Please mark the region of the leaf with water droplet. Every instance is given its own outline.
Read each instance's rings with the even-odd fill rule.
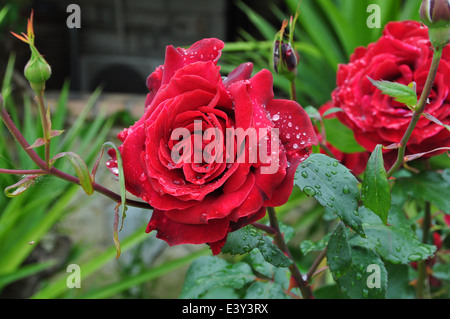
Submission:
[[[180,297],[182,299],[190,299],[199,298],[203,296],[209,291],[218,287],[230,287],[238,290],[248,283],[254,281],[255,277],[250,266],[246,263],[241,262],[233,264],[215,256],[205,256],[197,259],[193,262],[187,272]]]
[[[412,261],[422,260],[431,256],[437,248],[432,245],[427,245],[418,240],[409,223],[398,217],[396,220],[395,216],[388,220],[389,226],[386,225],[372,212],[363,206],[359,208],[359,213],[363,220],[363,224],[366,235],[366,238],[354,237],[349,240],[351,244],[361,246],[373,250],[386,260],[394,264],[408,264]],[[391,209],[391,214],[395,213]]]
[[[264,282],[260,281],[256,281],[250,285],[246,292],[245,299],[289,299],[288,295],[285,292],[283,288],[279,283],[272,281],[266,281]]]
[[[360,197],[357,180],[348,168],[339,163],[334,159],[323,154],[315,154],[309,156],[302,164],[303,167],[298,169],[295,176],[294,184],[307,194],[314,197],[323,207],[333,207],[333,212],[348,226],[357,232],[360,236],[364,236],[361,219],[351,212],[357,210]],[[306,172],[307,177],[301,173]]]
[[[382,145],[378,144],[375,148],[368,161],[364,175],[364,180],[362,186],[362,190],[363,194],[362,199],[364,206],[368,208],[379,216],[383,223],[387,224],[388,213],[391,206],[391,200],[390,187],[387,179],[387,175],[384,166],[384,162],[382,152]]]
[[[248,253],[254,249],[258,249],[266,261],[277,267],[287,267],[293,262],[281,252],[275,244],[273,244],[271,238],[262,234],[250,226],[247,226],[228,234],[227,241],[220,252],[225,253],[230,253],[234,255],[240,255]],[[288,226],[284,229],[288,231]]]
[[[327,262],[335,280],[343,293],[348,297],[353,299],[370,298],[385,298],[387,283],[387,273],[384,264],[379,255],[374,252],[363,247],[355,246],[351,245],[349,239],[349,232],[340,222],[333,232],[327,246]],[[367,282],[368,282],[370,273],[365,272],[370,265],[378,265],[380,270],[379,277],[379,288],[373,288],[369,289]]]

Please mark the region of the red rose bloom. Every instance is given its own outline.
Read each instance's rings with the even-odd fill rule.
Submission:
[[[337,74],[337,87],[332,94],[334,105],[343,109],[344,112],[337,113],[338,118],[346,125],[353,130],[355,137],[359,144],[369,151],[373,150],[378,143],[387,146],[400,141],[410,122],[412,114],[411,110],[384,94],[373,85],[367,77],[377,80],[395,81],[406,85],[412,82],[416,82],[418,96],[420,96],[428,74],[433,52],[429,41],[427,28],[415,21],[406,21],[402,22],[392,22],[387,24],[380,39],[366,48],[361,46],[354,51],[348,64],[340,65]],[[442,58],[431,94],[425,111],[438,119],[445,124],[450,124],[450,48],[446,47],[443,52]],[[443,127],[436,124],[422,117],[417,124],[407,144],[406,154],[414,154],[430,151],[439,147],[450,147],[450,132]],[[439,152],[434,152],[424,156],[424,158],[439,154]]]
[[[118,138],[124,143],[120,147],[127,190],[150,204],[154,209],[146,232],[157,230],[157,236],[172,245],[185,244],[209,244],[214,255],[219,253],[227,238],[227,234],[262,218],[265,214],[267,206],[279,206],[287,201],[292,191],[294,175],[297,167],[309,154],[311,145],[316,144],[317,138],[307,114],[295,101],[273,99],[273,78],[269,70],[262,70],[252,77],[252,63],[242,64],[225,78],[221,77],[217,63],[224,45],[222,41],[215,39],[204,39],[194,44],[188,49],[167,47],[164,65],[160,66],[148,77],[147,84],[150,91],[147,97],[144,115],[134,125],[118,134]],[[263,168],[274,164],[273,158],[241,161],[236,160],[238,147],[234,147],[234,152],[224,145],[225,152],[209,152],[213,160],[196,161],[197,156],[206,150],[211,141],[226,144],[221,139],[205,137],[207,129],[219,131],[225,136],[227,132],[240,129],[246,132],[259,132],[263,129],[268,131],[267,135],[258,134],[258,145],[252,145],[249,138],[245,144],[244,154],[249,159],[254,147],[258,147],[261,141],[268,141],[266,156],[277,147],[276,169],[270,174],[263,174]],[[180,128],[192,135],[181,141],[174,139],[173,133]],[[111,170],[117,166],[114,152],[110,152],[111,159],[107,164]],[[193,141],[194,148],[180,148],[186,142]],[[174,161],[173,150],[182,157],[183,161]],[[201,149],[195,147],[199,137]]]

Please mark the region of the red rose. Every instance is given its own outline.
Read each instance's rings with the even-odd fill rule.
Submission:
[[[188,49],[167,47],[165,63],[149,76],[147,83],[150,92],[147,97],[144,115],[134,125],[118,134],[118,138],[124,143],[120,147],[127,190],[150,204],[154,209],[146,232],[157,230],[157,236],[172,245],[209,243],[214,255],[219,253],[227,238],[227,234],[262,218],[265,214],[267,206],[278,206],[284,204],[292,192],[294,175],[297,167],[309,154],[311,145],[316,144],[317,138],[307,114],[295,101],[273,99],[273,78],[269,70],[262,70],[252,77],[252,63],[242,64],[225,78],[221,77],[217,63],[224,45],[222,41],[215,39],[204,39],[194,44]],[[230,132],[245,132],[250,133],[243,149],[235,141],[227,145],[223,138]],[[107,164],[111,168],[117,167],[114,152],[109,152],[112,158]],[[252,156],[266,142],[266,149],[256,158]],[[206,132],[220,133],[213,137]],[[276,167],[269,173],[263,170]],[[211,150],[211,144],[219,147]],[[183,139],[178,135],[187,134]],[[209,154],[208,160],[203,156]]]
[[[370,154],[369,152],[365,152],[345,153],[341,151],[335,147],[327,141],[325,144],[328,149],[338,161],[352,171],[353,175],[360,175],[365,171],[366,167]],[[319,108],[319,112],[322,117],[324,113],[331,108],[335,106],[330,102],[327,102]],[[332,118],[336,117],[336,113],[332,113],[324,117],[327,118]],[[323,136],[320,134],[318,134],[319,141],[323,142]],[[321,153],[329,155],[323,148],[320,149]]]
[[[400,141],[411,120],[412,111],[383,93],[370,83],[368,77],[377,80],[395,81],[406,85],[412,82],[416,82],[418,96],[420,96],[428,74],[433,52],[429,41],[427,28],[415,21],[406,21],[402,22],[392,22],[387,24],[380,39],[366,48],[360,47],[354,51],[348,64],[340,65],[337,74],[337,87],[332,94],[334,106],[344,109],[336,115],[346,125],[353,130],[356,139],[367,151],[372,151],[378,143],[387,146]],[[431,94],[425,111],[438,119],[445,124],[450,124],[450,48],[446,47],[443,52],[442,58]],[[450,147],[450,132],[443,127],[436,124],[422,117],[417,124],[407,144],[406,154],[414,154],[430,151],[439,147]],[[424,156],[424,158],[439,154],[439,152],[434,152]]]

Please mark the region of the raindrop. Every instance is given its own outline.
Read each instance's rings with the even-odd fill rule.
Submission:
[[[316,191],[311,187],[308,186],[304,187],[303,192],[304,192],[308,195],[310,196],[314,196],[316,195]]]
[[[412,253],[414,254],[411,254],[407,257],[409,261],[411,261],[412,262],[421,260],[423,257],[422,255],[417,253]]]
[[[343,189],[343,193],[345,194],[349,194],[350,192],[349,188],[347,187],[349,186],[344,186]]]
[[[306,171],[302,171],[301,173],[302,177],[307,178],[308,178],[308,173]]]
[[[280,118],[281,117],[277,114],[275,114],[272,118],[273,121],[278,121]]]

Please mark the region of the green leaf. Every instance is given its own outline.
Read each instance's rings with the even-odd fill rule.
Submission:
[[[363,205],[359,210],[359,214],[363,219],[363,226],[366,234],[366,238],[354,237],[350,240],[351,244],[365,247],[376,252],[384,259],[394,264],[408,264],[411,262],[426,259],[434,253],[436,246],[424,244],[417,239],[408,222],[397,217],[390,215],[401,215],[402,211],[398,212],[391,210],[388,222],[389,226],[383,224],[377,216]]]
[[[382,91],[383,93],[392,97],[396,101],[404,104],[408,106],[415,106],[417,103],[417,95],[414,89],[407,85],[395,82],[386,81],[380,80],[382,81],[376,81],[368,77],[372,84]]]
[[[323,238],[316,242],[310,241],[312,240],[305,240],[300,243],[300,247],[302,254],[306,255],[307,254],[313,251],[320,251],[324,249],[326,247],[330,237],[331,233],[327,233]]]
[[[263,256],[266,261],[277,267],[287,267],[291,265],[292,264],[292,260],[285,256],[283,252],[272,242],[272,239],[267,236],[263,236],[264,244],[258,247],[259,250]]]
[[[245,299],[288,299],[288,297],[284,291],[283,287],[279,283],[272,281],[261,282],[260,280],[256,282],[252,283],[246,292]]]
[[[436,278],[442,280],[450,281],[450,263],[438,263],[434,265],[432,269],[432,276]]]
[[[391,200],[390,189],[384,164],[382,152],[382,145],[377,145],[369,158],[364,175],[364,180],[362,184],[362,196],[361,198],[365,207],[369,209],[379,216],[383,223],[387,224],[388,212],[391,206]]]
[[[412,267],[409,265],[405,265],[399,264],[395,265],[390,263],[385,263],[385,266],[388,272],[388,279],[389,277],[386,299],[411,299],[415,298],[415,292],[414,287],[410,284],[411,280],[409,277],[409,271]]]
[[[324,118],[323,121],[325,129],[326,136],[326,140],[335,147],[339,150],[345,153],[350,153],[365,152],[366,150],[360,145],[356,142],[353,133],[353,131],[346,126],[336,118],[330,118],[328,119]]]
[[[116,246],[117,252],[116,259],[120,256],[121,252],[120,243],[118,232],[122,229],[124,220],[126,216],[126,193],[125,180],[123,170],[123,163],[120,152],[118,148],[113,142],[107,142],[102,145],[100,156],[97,159],[92,172],[90,176],[93,181],[95,180],[95,176],[98,165],[106,147],[114,148],[116,154],[119,183],[121,199],[120,205],[122,209],[121,210],[121,226],[120,230],[118,229],[119,219],[119,206],[115,207],[115,211],[113,239]]]
[[[90,195],[94,193],[93,183],[86,164],[81,158],[78,154],[71,152],[64,152],[56,155],[51,161],[53,163],[57,159],[63,157],[67,157],[69,161],[74,169],[79,180],[81,186],[87,195]]]
[[[21,194],[27,190],[29,188],[34,185],[35,181],[35,179],[40,175],[27,175],[27,176],[18,182],[12,185],[5,188],[4,191],[5,196],[12,198],[17,196]]]
[[[357,232],[360,236],[364,236],[361,219],[357,214],[358,204],[360,196],[358,186],[358,182],[348,169],[336,160],[323,154],[312,154],[299,166],[296,172],[294,182],[299,188],[309,196],[313,196],[321,205],[330,209],[348,226]]]
[[[257,248],[261,253],[265,260],[277,267],[287,267],[293,262],[281,252],[276,245],[272,244],[272,239],[263,235],[255,229],[250,226],[245,227],[240,229],[229,234],[226,243],[221,250],[223,253],[240,254],[250,253],[253,249]]]
[[[360,247],[354,247],[350,245],[344,224],[339,223],[330,238],[327,248],[327,261],[334,278],[343,292],[350,298],[354,299],[369,298],[385,298],[387,282],[387,273],[382,260],[377,254],[370,250]],[[372,275],[369,266],[374,266],[379,271],[375,276],[379,275],[374,281],[375,286],[368,284],[372,282]]]
[[[411,197],[416,199],[420,199],[424,201],[428,201],[433,204],[446,213],[450,215],[450,183],[444,178],[442,174],[434,171],[427,171],[408,178],[398,178],[396,184],[403,189],[403,191]]]
[[[248,264],[240,262],[241,263],[231,264],[224,260],[213,256],[204,256],[194,261],[191,265],[187,272],[185,280],[180,297],[182,299],[199,298],[212,289],[224,286],[239,289],[255,279],[250,267]]]

